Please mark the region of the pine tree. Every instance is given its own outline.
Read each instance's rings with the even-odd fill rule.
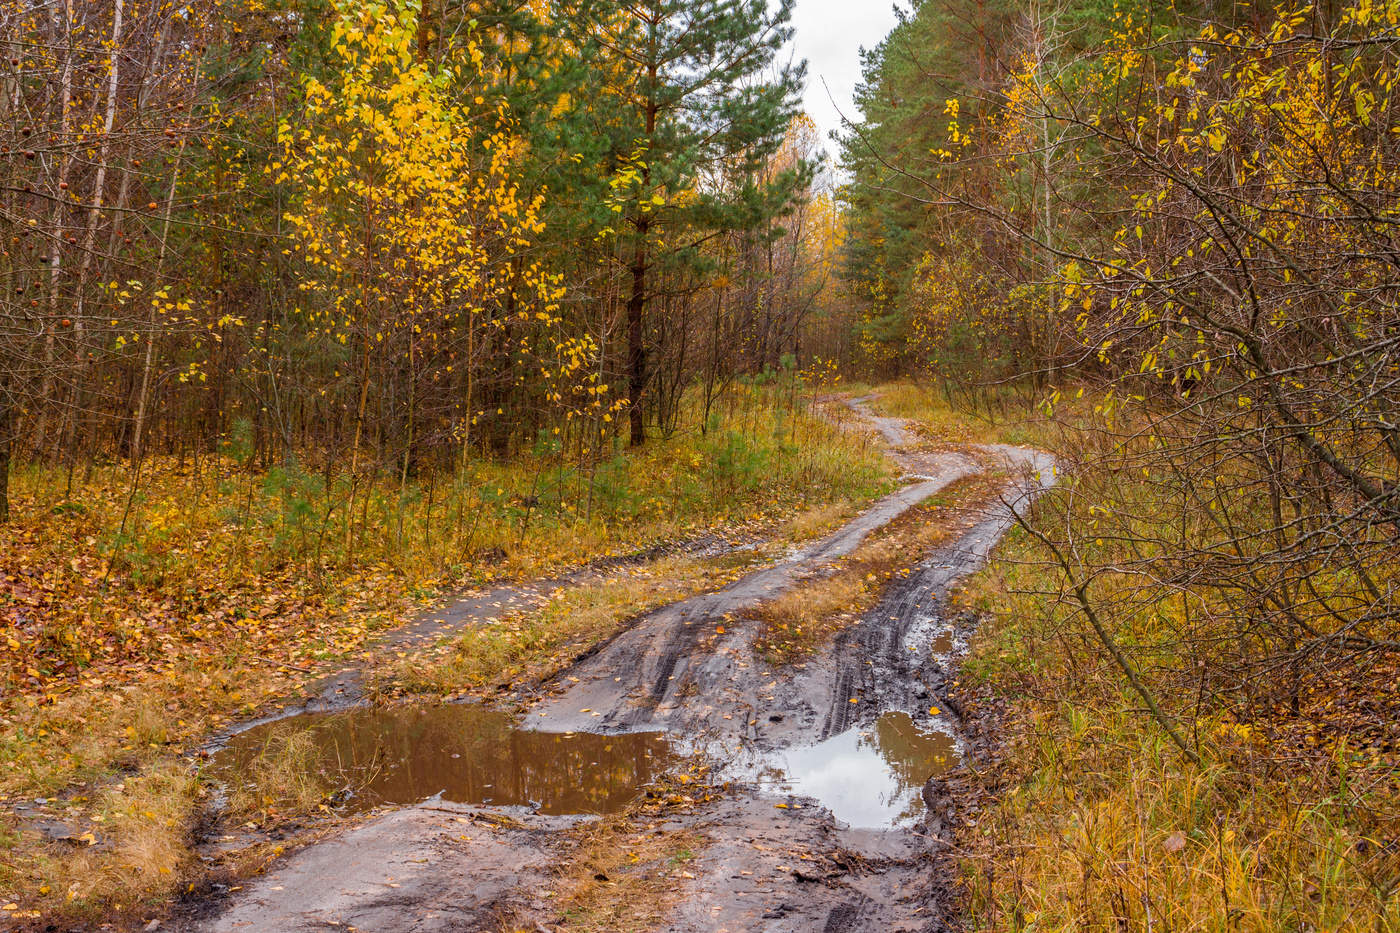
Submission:
[[[910,313],[917,300],[911,293],[922,259],[946,240],[953,255],[969,248],[961,239],[978,229],[978,219],[928,209],[929,192],[920,179],[938,178],[945,187],[975,189],[987,183],[987,173],[1001,170],[971,149],[945,158],[951,122],[958,119],[980,145],[990,134],[984,123],[1004,78],[1005,60],[1023,10],[1006,0],[920,0],[899,13],[897,26],[875,48],[862,51],[864,79],[855,96],[860,120],[842,136],[842,164],[852,181],[843,193],[850,234],[844,248],[845,275],[856,294],[865,300],[861,340],[871,363],[896,370],[903,361],[896,358],[908,349]],[[960,118],[949,111],[953,99],[962,105]]]
[[[643,0],[620,7],[605,23],[603,44],[611,60],[607,99],[594,104],[615,107],[611,210],[625,221],[617,234],[625,242],[630,288],[627,305],[628,383],[631,443],[645,441],[645,397],[650,377],[647,338],[648,304],[658,292],[657,273],[696,266],[701,260],[697,247],[718,234],[735,230],[781,233],[773,228],[811,178],[811,166],[804,162],[768,178],[764,173],[797,111],[806,63],[777,63],[778,55],[792,33],[790,23],[793,0],[782,0],[771,13],[765,0]],[[727,177],[748,179],[742,185],[707,185],[722,170]]]

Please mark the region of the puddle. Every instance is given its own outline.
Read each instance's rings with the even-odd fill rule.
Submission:
[[[678,758],[658,732],[609,736],[581,733],[553,733],[521,730],[504,714],[466,704],[424,708],[360,709],[328,714],[306,714],[258,726],[238,735],[215,756],[210,773],[233,792],[250,786],[253,774],[273,773],[275,787],[292,771],[307,776],[322,795],[340,801],[342,812],[360,812],[385,804],[410,805],[435,797],[458,803],[531,807],[547,815],[604,814],[623,809]]]
[[[903,644],[912,654],[923,655],[935,658],[948,658],[957,648],[957,640],[954,627],[936,613],[920,613],[912,622],[904,636]]]
[[[921,727],[906,713],[894,712],[883,714],[872,726],[846,731],[814,746],[792,748],[773,754],[759,771],[758,780],[771,789],[817,800],[840,821],[857,828],[887,828],[914,822],[926,812],[921,790],[930,777],[944,774],[956,764],[959,757],[955,739],[951,735]]]

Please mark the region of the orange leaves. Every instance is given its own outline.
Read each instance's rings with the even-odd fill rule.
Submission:
[[[125,536],[115,533],[126,501],[122,482],[87,487],[82,507],[67,502],[53,507],[46,493],[22,492],[0,564],[0,694],[45,704],[68,692],[139,682],[147,678],[197,678],[200,671],[223,668],[231,654],[246,654],[277,670],[304,667],[308,660],[354,649],[370,634],[364,613],[396,605],[406,584],[391,569],[378,569],[320,585],[297,567],[254,560],[236,529],[223,521],[233,500],[159,462],[151,468],[144,504],[135,508]]]

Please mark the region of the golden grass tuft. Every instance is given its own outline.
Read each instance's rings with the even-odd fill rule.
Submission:
[[[874,602],[874,596],[878,591],[877,580],[867,580],[858,569],[853,570],[848,566],[831,575],[804,584],[763,605],[756,614],[762,626],[756,644],[761,656],[773,664],[789,664],[809,655],[841,628],[854,623]]]
[[[773,664],[792,664],[812,655],[842,629],[858,621],[863,614],[875,606],[889,581],[980,518],[1005,480],[1004,475],[989,471],[959,480],[873,534],[855,552],[837,564],[831,571],[805,581],[750,613],[760,623],[754,645],[761,657]]]
[[[779,535],[795,543],[810,540],[831,532],[853,517],[858,510],[857,504],[848,500],[842,500],[834,502],[822,504],[801,511],[784,522]]]
[[[228,797],[229,815],[238,821],[309,813],[324,800],[326,791],[325,783],[316,770],[320,760],[317,746],[308,731],[290,729],[272,731],[263,747],[247,761],[229,788]]]
[[[538,610],[507,613],[493,624],[470,626],[442,645],[412,653],[381,667],[375,682],[379,690],[439,694],[477,691],[519,682],[546,679],[573,661],[574,657],[615,633],[623,623],[650,610],[730,582],[765,556],[762,551],[744,551],[716,558],[669,555],[592,583],[567,587]]]

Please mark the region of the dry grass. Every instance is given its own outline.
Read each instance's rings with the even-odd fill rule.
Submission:
[[[686,867],[702,853],[708,838],[693,829],[667,826],[668,821],[717,798],[721,790],[711,784],[707,766],[695,761],[688,770],[660,776],[650,791],[619,813],[582,823],[560,834],[551,912],[543,917],[534,909],[518,907],[499,919],[499,929],[512,933],[537,933],[540,929],[586,933],[638,933],[655,930],[662,924],[670,909],[681,901],[686,883],[695,876]]]
[[[667,775],[650,794],[639,799],[623,813],[581,827],[573,833],[572,848],[558,869],[561,882],[554,927],[579,933],[606,933],[655,930],[680,897],[690,875],[685,866],[699,855],[707,842],[702,835],[690,829],[666,829],[657,825],[667,818],[713,799],[717,791],[709,785],[706,766],[696,762],[689,771]]]
[[[974,930],[1006,930],[1328,931],[1332,933],[1397,933],[1400,929],[1400,748],[1395,742],[1400,693],[1395,659],[1373,654],[1343,667],[1340,656],[1329,661],[1329,675],[1303,688],[1301,702],[1289,703],[1287,677],[1256,685],[1257,699],[1243,711],[1207,680],[1206,646],[1236,644],[1227,634],[1237,621],[1226,613],[1196,613],[1203,627],[1218,621],[1207,637],[1186,627],[1180,617],[1181,598],[1113,600],[1124,582],[1101,574],[1094,589],[1107,621],[1203,764],[1196,768],[1166,738],[1082,620],[1059,599],[1060,579],[1027,535],[1012,533],[992,566],[967,586],[966,596],[986,614],[963,673],[969,689],[996,696],[1006,707],[999,767],[985,778],[998,799],[961,840]],[[1088,565],[1110,565],[1122,544],[1106,537],[1080,543],[1078,552]],[[1139,514],[1157,516],[1171,504],[1143,484]],[[1120,494],[1134,495],[1131,477],[1116,477]],[[1041,510],[1060,508],[1059,500],[1046,500]]]
[[[95,799],[73,798],[68,803],[83,810],[72,841],[44,841],[31,829],[11,833],[10,843],[26,852],[23,860],[0,860],[0,882],[7,890],[26,892],[27,908],[10,912],[37,921],[40,916],[68,916],[88,903],[104,903],[111,918],[142,919],[177,891],[190,867],[189,841],[199,810],[196,780],[188,768],[177,762],[165,762],[138,775],[102,788]]]
[[[1079,709],[1062,708],[1011,720],[1012,738],[1004,752],[1015,778],[1001,802],[970,835],[965,866],[976,930],[1165,929],[1184,931],[1245,931],[1316,930],[1391,933],[1400,929],[1400,905],[1395,896],[1397,878],[1395,778],[1339,749],[1284,777],[1264,749],[1223,737],[1209,743],[1205,770],[1184,763],[1122,695]]]
[[[819,505],[799,512],[781,526],[778,536],[794,543],[798,543],[815,539],[831,532],[852,518],[860,510],[860,504],[849,500],[842,500]]]
[[[613,818],[599,825],[590,826],[585,841],[561,870],[562,894],[558,903],[560,927],[580,933],[616,933],[654,930],[671,906],[680,901],[683,868],[703,848],[704,838],[691,831],[648,831],[633,818]]]
[[[273,731],[266,743],[241,771],[236,782],[230,785],[228,793],[228,816],[239,821],[309,813],[325,800],[325,780],[315,772],[321,758],[312,736],[304,731]]]
[[[856,622],[875,603],[882,578],[871,570],[874,579],[867,579],[860,568],[848,565],[831,575],[802,585],[765,604],[754,613],[761,625],[755,644],[758,654],[772,664],[790,664],[809,656],[841,629]]]
[[[792,664],[815,653],[843,628],[858,621],[862,615],[876,605],[885,587],[899,574],[979,519],[1005,480],[1004,474],[988,471],[958,481],[872,535],[851,555],[843,560],[829,573],[806,582],[757,608],[752,614],[760,624],[754,647],[771,664]]]
[[[394,659],[378,671],[375,684],[380,691],[451,695],[546,679],[568,665],[582,652],[614,634],[623,623],[650,610],[729,583],[765,557],[762,551],[752,550],[716,558],[667,556],[591,584],[572,586],[559,591],[542,609],[509,613],[492,624],[471,626],[442,644]]]

